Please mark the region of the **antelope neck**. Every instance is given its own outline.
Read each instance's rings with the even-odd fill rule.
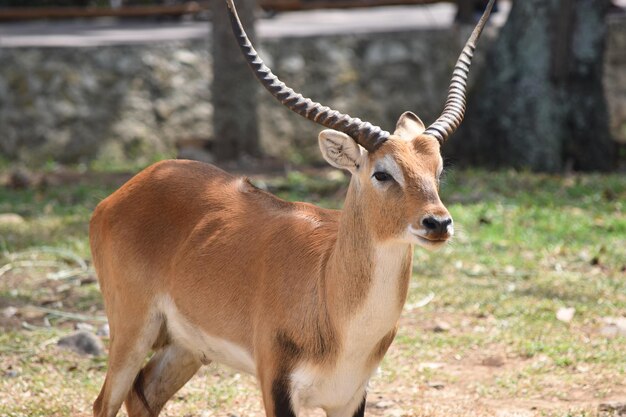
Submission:
[[[396,284],[402,298],[402,274],[406,269],[412,253],[412,245],[398,242],[380,242],[375,239],[373,233],[368,226],[363,214],[363,204],[359,201],[358,188],[353,180],[350,184],[340,219],[336,241],[331,250],[322,283],[328,303],[326,307],[333,317],[340,317],[347,318],[362,306],[375,284],[375,280],[383,279],[390,284]],[[389,297],[396,298],[394,294],[388,294]],[[398,300],[401,304],[405,300]]]

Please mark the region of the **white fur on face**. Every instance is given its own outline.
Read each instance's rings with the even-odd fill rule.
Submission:
[[[386,155],[374,163],[374,168],[371,173],[372,179],[375,186],[380,187],[385,185],[376,180],[372,175],[376,172],[385,172],[392,176],[397,183],[403,188],[405,187],[405,179],[401,169],[397,163],[391,155]]]
[[[440,178],[443,171],[443,159],[440,155],[439,160],[440,160],[437,172],[437,181]]]

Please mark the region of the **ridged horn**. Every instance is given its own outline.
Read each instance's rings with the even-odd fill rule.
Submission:
[[[252,45],[246,33],[238,16],[233,0],[226,0],[233,32],[247,62],[262,85],[278,100],[289,109],[310,120],[329,128],[340,131],[348,135],[370,152],[374,151],[387,140],[390,134],[379,127],[341,113],[303,96],[287,86],[275,76],[272,72],[264,63]]]
[[[446,141],[451,134],[456,130],[463,120],[466,108],[466,102],[467,80],[476,44],[488,19],[494,4],[495,0],[490,0],[482,16],[463,49],[454,69],[446,103],[443,111],[440,117],[424,131],[424,133],[433,136],[442,144]]]

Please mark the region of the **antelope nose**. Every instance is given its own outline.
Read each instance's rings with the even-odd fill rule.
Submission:
[[[449,217],[440,218],[432,216],[427,216],[422,219],[422,224],[427,231],[439,234],[444,234],[448,232],[448,228],[452,223],[452,219]]]

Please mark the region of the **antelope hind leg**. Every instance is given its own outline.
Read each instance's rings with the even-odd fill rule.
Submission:
[[[202,364],[199,359],[186,349],[175,344],[170,344],[157,351],[144,368],[140,371],[131,390],[126,399],[126,406],[129,417],[156,417],[166,403],[197,371]]]
[[[126,320],[122,323],[111,322],[111,342],[109,350],[108,368],[104,384],[93,406],[94,417],[115,417],[128,393],[145,359],[158,335],[162,320],[160,316],[148,314],[142,319]]]

